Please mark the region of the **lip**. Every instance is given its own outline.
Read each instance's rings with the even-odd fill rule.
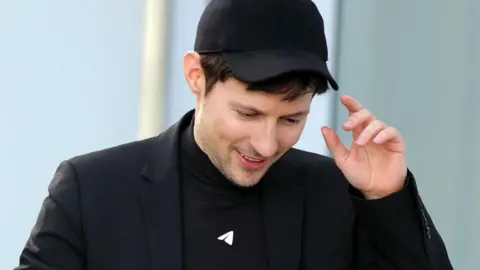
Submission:
[[[237,150],[236,149],[236,154],[238,158],[244,167],[251,169],[258,169],[262,167],[266,164],[266,159],[261,160],[263,161],[255,162],[251,161],[244,158],[241,153]]]

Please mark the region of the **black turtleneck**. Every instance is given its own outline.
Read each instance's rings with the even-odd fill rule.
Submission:
[[[184,251],[184,270],[246,270],[268,270],[262,219],[260,196],[260,186],[249,188],[239,188],[225,178],[211,162],[207,155],[198,147],[193,136],[193,123],[184,131],[181,141],[181,156],[183,197]],[[233,239],[232,246],[218,237],[233,231]]]

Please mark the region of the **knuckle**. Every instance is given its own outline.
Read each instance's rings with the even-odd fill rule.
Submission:
[[[375,125],[378,127],[385,128],[386,126],[386,125],[383,121],[379,120],[375,120]]]
[[[365,108],[361,110],[361,112],[362,116],[366,117],[370,117],[373,116],[372,113],[367,109]]]
[[[349,121],[353,123],[353,124],[357,124],[360,120],[361,122],[361,117],[359,115],[355,114],[351,116],[350,115]]]

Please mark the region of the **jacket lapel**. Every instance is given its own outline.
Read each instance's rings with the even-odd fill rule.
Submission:
[[[270,170],[266,177],[262,181],[264,186],[263,191],[263,213],[269,261],[271,270],[298,270],[301,256],[302,234],[303,200],[302,188],[300,183],[294,183],[294,179],[301,179],[301,177],[293,175],[293,170],[286,169],[288,165],[278,161]]]
[[[182,257],[181,186],[178,155],[179,139],[181,131],[188,124],[194,111],[190,111],[177,123],[157,137],[149,159],[142,172],[143,177],[140,190],[140,199],[146,226],[150,253],[150,259],[151,269],[178,270],[182,270]]]

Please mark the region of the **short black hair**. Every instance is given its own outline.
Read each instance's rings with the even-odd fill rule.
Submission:
[[[325,93],[328,89],[328,82],[326,78],[320,74],[307,71],[296,71],[277,76],[264,81],[248,84],[247,90],[254,91],[260,91],[273,94],[284,95],[284,100],[294,100],[308,93],[312,93],[316,95]],[[201,60],[201,65],[204,71],[206,82],[206,96],[218,81],[223,82],[230,78],[235,78],[235,75],[230,67],[219,53],[210,53],[204,54],[200,54]]]

